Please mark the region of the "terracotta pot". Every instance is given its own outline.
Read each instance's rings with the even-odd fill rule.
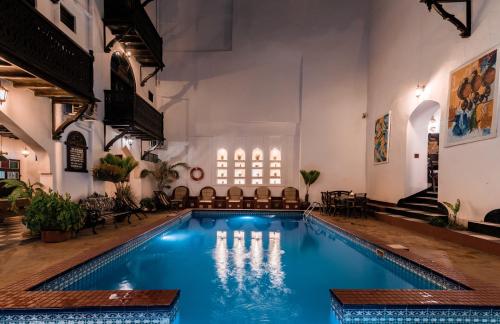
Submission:
[[[67,231],[47,230],[45,231],[41,231],[41,238],[43,242],[50,243],[56,243],[63,242],[71,238],[71,232]]]

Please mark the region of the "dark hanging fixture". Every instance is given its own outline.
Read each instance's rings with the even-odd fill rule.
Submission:
[[[467,38],[471,36],[472,28],[472,0],[420,0],[421,3],[425,3],[429,11],[433,9],[445,20],[450,22],[457,27],[457,29],[461,32],[460,35],[463,38]],[[454,15],[446,11],[443,6],[443,3],[464,3],[466,6],[466,22],[465,24],[461,21]]]

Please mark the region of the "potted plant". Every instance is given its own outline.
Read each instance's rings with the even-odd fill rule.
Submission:
[[[156,211],[156,204],[153,198],[144,198],[140,201],[140,205],[143,211],[147,212],[148,211]]]
[[[49,243],[61,242],[70,238],[72,234],[76,232],[82,228],[84,224],[84,213],[79,204],[72,202],[69,194],[63,195],[53,191],[45,192],[40,190],[35,192],[29,206],[28,206],[23,219],[23,223],[34,233],[40,233],[43,241]]]
[[[316,170],[312,170],[308,171],[304,170],[300,170],[300,172],[303,178],[306,188],[305,202],[308,203],[309,201],[309,190],[311,185],[316,182],[320,175],[320,172]]]
[[[188,164],[184,162],[171,163],[166,161],[163,161],[155,165],[157,166],[152,170],[145,169],[141,171],[141,178],[144,178],[150,176],[156,181],[158,191],[162,191],[165,189],[169,189],[172,187],[169,185],[180,178],[179,168],[188,169],[190,168]]]
[[[34,194],[39,191],[43,191],[43,185],[39,182],[31,183],[29,180],[25,182],[21,180],[10,179],[0,181],[6,189],[10,189],[12,190],[8,197],[11,202],[10,210],[17,212],[18,210],[17,202],[21,199],[27,199],[30,204]]]
[[[449,219],[449,225],[454,226],[458,225],[457,224],[457,217],[459,212],[461,208],[461,203],[460,199],[457,199],[456,203],[454,204],[447,202],[443,202],[443,203],[448,209],[450,213],[451,219]]]

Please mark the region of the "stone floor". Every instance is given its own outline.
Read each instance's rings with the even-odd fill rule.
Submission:
[[[401,244],[417,255],[432,259],[445,265],[462,271],[468,275],[496,285],[500,287],[500,257],[420,234],[405,230],[373,219],[319,216],[325,219],[347,229],[354,229],[382,239],[391,244]],[[93,235],[90,230],[83,231],[78,238],[66,242],[54,244],[48,244],[38,241],[25,244],[14,244],[0,250],[0,289],[23,278],[27,277],[76,254],[94,248],[111,240],[118,235],[122,235],[138,227],[144,227],[161,218],[175,217],[173,213],[156,213],[141,221],[133,217],[131,225],[124,224],[117,229],[109,225],[102,229],[98,229],[99,234]]]
[[[11,216],[13,217],[8,217],[3,220],[0,224],[0,250],[8,247],[12,245],[19,244],[19,242],[27,238],[23,235],[26,231],[26,227],[22,224],[21,220],[22,216]]]
[[[322,216],[318,214],[316,215],[343,228],[356,230],[384,240],[389,244],[399,244],[409,248],[410,251],[422,257],[433,260],[451,268],[457,269],[474,278],[480,279],[493,285],[500,287],[500,257],[496,255],[487,253],[439,239],[435,237],[431,237],[407,230],[369,218],[350,218],[342,216],[333,217],[331,216]]]
[[[38,272],[47,267],[55,264],[84,251],[91,250],[111,240],[117,236],[124,234],[139,227],[144,227],[162,218],[166,219],[174,217],[176,213],[168,212],[157,212],[159,213],[149,214],[148,218],[139,221],[134,215],[131,219],[132,225],[124,224],[115,229],[113,225],[107,225],[103,228],[97,227],[98,235],[93,235],[91,230],[87,229],[82,231],[76,239],[72,239],[66,242],[49,244],[38,241],[27,243],[21,243],[11,244],[5,248],[0,249],[0,289],[6,286]]]

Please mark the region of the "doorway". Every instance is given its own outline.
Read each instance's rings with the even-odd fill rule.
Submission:
[[[435,182],[435,189],[437,192],[437,176],[439,168],[439,147],[440,113],[440,107],[437,102],[430,100],[426,100],[419,104],[410,115],[407,128],[406,163],[406,177],[405,196],[410,196],[428,189],[432,186],[433,178]]]

